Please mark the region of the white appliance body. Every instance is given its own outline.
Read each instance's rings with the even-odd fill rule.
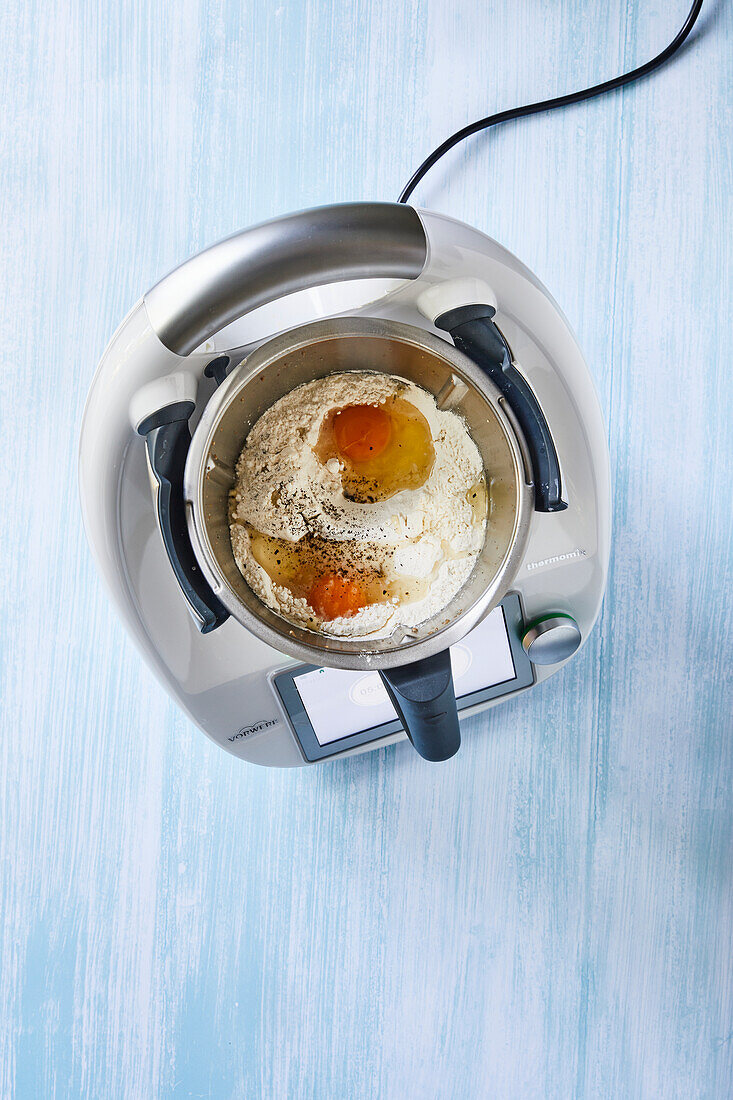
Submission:
[[[593,382],[576,341],[559,308],[533,274],[502,246],[473,228],[444,216],[418,211],[428,242],[428,259],[419,278],[411,280],[356,280],[299,291],[263,306],[226,326],[193,352],[181,356],[165,347],[152,327],[144,299],[136,304],[114,334],[94,376],[83,419],[80,447],[80,488],[85,527],[97,566],[119,614],[148,665],[190,719],[225,750],[252,763],[284,767],[307,764],[290,719],[272,683],[273,672],[295,664],[231,619],[207,636],[198,633],[167,560],[152,506],[144,443],[132,427],[141,392],[160,386],[199,396],[196,417],[214,387],[202,370],[214,357],[227,351],[237,363],[266,337],[314,319],[347,314],[381,317],[420,326],[443,337],[417,309],[417,300],[427,287],[458,278],[475,278],[490,284],[497,302],[496,321],[542,407],[559,453],[567,510],[534,514],[526,553],[511,590],[520,596],[525,622],[556,612],[572,615],[585,641],[598,615],[606,582],[610,543],[610,474],[605,428]],[[332,756],[365,751],[402,739],[405,733],[395,732],[339,753],[337,742]],[[562,665],[535,665],[535,682],[540,682]],[[506,695],[460,712],[469,714],[501,700]]]

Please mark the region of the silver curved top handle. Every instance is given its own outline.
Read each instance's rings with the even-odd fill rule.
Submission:
[[[332,282],[365,278],[417,278],[427,259],[427,240],[420,218],[412,207],[394,203],[359,203],[324,206],[279,218],[228,237],[178,266],[143,296],[151,324],[162,343],[177,355],[187,355],[216,331],[250,311],[291,292]]]

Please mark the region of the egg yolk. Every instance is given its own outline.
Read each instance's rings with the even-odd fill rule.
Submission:
[[[307,600],[311,607],[326,621],[353,614],[370,602],[358,583],[339,573],[330,572],[323,575],[317,580],[308,593]]]
[[[391,422],[388,413],[378,405],[359,404],[345,407],[336,414],[333,424],[333,428],[336,445],[340,454],[355,463],[364,462],[381,454],[389,443],[391,435]]]

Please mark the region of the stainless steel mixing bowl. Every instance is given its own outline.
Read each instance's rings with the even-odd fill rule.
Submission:
[[[275,649],[306,662],[346,669],[395,669],[440,652],[465,635],[499,602],[511,585],[523,556],[528,536],[533,500],[518,430],[508,418],[500,392],[479,367],[455,347],[423,329],[381,319],[344,317],[315,322],[278,335],[259,347],[225,379],[208,402],[193,437],[186,464],[184,488],[188,526],[196,558],[218,598],[236,620]],[[246,584],[232,555],[228,517],[228,494],[233,483],[235,465],[251,427],[266,409],[297,385],[331,373],[366,369],[387,372],[411,380],[434,394],[441,408],[454,408],[463,417],[482,456],[489,489],[490,510],[483,549],[467,582],[447,607],[413,631],[378,640],[335,638],[293,625],[266,607]]]

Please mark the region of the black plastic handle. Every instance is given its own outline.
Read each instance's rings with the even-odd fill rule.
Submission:
[[[444,761],[455,755],[460,747],[460,730],[452,674],[449,649],[407,665],[388,670],[380,670],[380,676],[409,738],[419,755],[429,761]]]
[[[522,430],[532,464],[535,498],[535,510],[543,512],[556,512],[568,508],[563,496],[559,462],[553,439],[541,408],[529,384],[512,363],[510,350],[501,332],[494,322],[495,309],[491,306],[477,303],[452,309],[435,320],[435,326],[449,332],[456,347],[467,355],[482,368],[502,392]]]
[[[228,619],[228,613],[209,586],[195,558],[187,527],[183,491],[184,470],[191,438],[188,420],[194,408],[193,402],[181,401],[159,410],[148,417],[139,425],[138,432],[145,437],[149,464],[158,486],[156,505],[158,523],[169,560],[198,629],[204,634],[211,632]]]

